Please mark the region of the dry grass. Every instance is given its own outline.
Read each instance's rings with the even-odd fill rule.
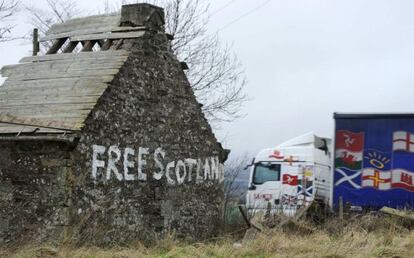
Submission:
[[[26,247],[13,252],[0,251],[0,257],[42,257],[100,258],[113,257],[119,258],[134,257],[256,257],[390,257],[412,257],[414,252],[414,232],[410,229],[412,225],[408,225],[403,221],[391,218],[378,218],[370,215],[350,220],[347,225],[339,223],[336,219],[332,219],[321,226],[307,223],[307,229],[310,227],[314,229],[312,233],[300,230],[301,227],[293,227],[275,228],[257,236],[253,241],[245,241],[240,244],[234,244],[234,240],[227,238],[206,243],[186,244],[176,241],[171,237],[158,242],[155,246],[149,248],[139,244],[126,248],[115,248],[107,249],[92,247],[75,248],[65,247],[54,248],[45,246],[41,247]]]

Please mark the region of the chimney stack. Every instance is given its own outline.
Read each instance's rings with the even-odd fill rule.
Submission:
[[[121,26],[130,26],[134,27],[139,26],[144,26],[150,29],[157,30],[157,31],[165,29],[163,27],[165,23],[164,12],[163,8],[158,7],[153,5],[144,3],[139,4],[123,5],[121,11]]]

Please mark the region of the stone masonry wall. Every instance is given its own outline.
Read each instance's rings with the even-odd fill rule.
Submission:
[[[223,172],[221,164],[225,158],[225,153],[213,134],[192,91],[179,62],[171,52],[169,42],[164,34],[151,32],[139,39],[124,40],[122,48],[131,51],[128,60],[102,97],[88,118],[75,153],[77,166],[76,171],[75,204],[73,224],[78,226],[74,232],[75,239],[80,242],[87,241],[97,244],[125,244],[137,239],[150,241],[172,231],[179,237],[189,239],[204,239],[216,235],[220,225],[223,191]]]
[[[43,241],[48,241],[52,242],[59,241],[64,237],[65,230],[69,223],[68,219],[71,196],[70,186],[72,161],[68,145],[54,142],[9,142],[1,141],[0,146],[0,245],[27,243],[37,243]]]

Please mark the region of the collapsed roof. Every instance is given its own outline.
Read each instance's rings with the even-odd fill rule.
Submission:
[[[128,51],[119,49],[124,39],[144,37],[146,31],[163,25],[164,21],[160,12],[154,12],[154,6],[142,5],[123,6],[122,14],[100,15],[74,19],[53,26],[40,41],[49,42],[49,48],[44,56],[32,56],[21,59],[17,65],[4,66],[1,70],[2,76],[7,78],[4,84],[0,86],[0,134],[43,133],[54,133],[75,132],[81,130],[88,115],[94,107],[98,100],[125,62],[128,56]],[[136,13],[144,14],[137,18]]]

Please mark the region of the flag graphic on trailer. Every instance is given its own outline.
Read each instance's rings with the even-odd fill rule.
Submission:
[[[380,190],[390,190],[392,186],[391,185],[391,171],[381,171],[376,169],[370,168],[368,169],[364,169],[362,173],[362,187],[371,187]]]
[[[335,115],[335,122],[336,134],[334,173],[333,206],[337,208],[341,197],[343,202],[356,206],[368,206],[374,208],[379,208],[386,206],[395,208],[406,207],[414,208],[414,114],[409,116],[399,115],[360,115]]]
[[[395,131],[393,134],[393,151],[401,150],[404,151],[410,152],[414,152],[414,134],[411,133],[406,131]]]
[[[413,192],[414,192],[414,180],[413,182],[414,177],[414,173],[401,169],[394,169],[392,173],[392,181],[391,186],[394,188],[398,188]]]
[[[358,133],[342,130],[336,131],[335,154],[335,167],[343,167],[348,168],[353,170],[357,170],[361,168],[362,159],[363,159],[364,136],[364,132]]]

